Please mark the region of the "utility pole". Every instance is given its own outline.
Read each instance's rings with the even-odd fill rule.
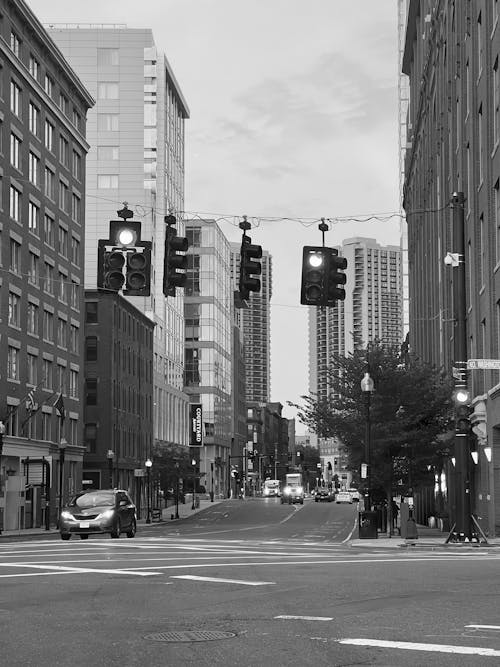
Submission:
[[[464,204],[465,198],[463,192],[454,192],[451,199],[452,217],[452,233],[453,251],[458,257],[458,265],[454,266],[452,275],[454,334],[453,359],[455,388],[467,389],[467,377],[466,373],[467,361],[466,302],[465,245],[464,222]],[[455,509],[454,526],[450,533],[459,541],[470,540],[472,536],[470,496],[470,471],[468,451],[469,447],[469,436],[455,428],[454,448],[455,460]]]

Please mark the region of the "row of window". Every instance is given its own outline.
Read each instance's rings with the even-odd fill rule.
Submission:
[[[57,278],[53,260],[46,258],[43,264],[43,277],[41,273],[41,260],[37,250],[30,250],[28,271],[24,273],[21,259],[22,255],[21,251],[22,247],[20,241],[10,237],[10,263],[9,268],[10,272],[20,277],[27,276],[28,282],[39,288],[41,284],[46,293],[53,295],[57,294],[64,303],[68,303],[68,292],[71,299],[71,304],[78,307],[78,294],[73,294],[79,287],[78,283],[69,279],[66,273],[59,271]],[[58,249],[60,256],[68,258],[68,252],[71,251],[71,263],[78,267],[80,260],[80,241],[74,237],[71,237],[71,247],[69,247],[69,238],[68,231],[60,226]]]
[[[41,388],[51,390],[55,388],[71,398],[79,399],[79,371],[71,368],[68,370],[66,366],[59,363],[55,364],[52,359],[43,358],[40,365],[38,355],[28,353],[27,358],[28,379],[27,382],[35,386],[39,386],[39,369],[42,374]],[[9,344],[7,354],[7,379],[14,381],[20,381],[22,354],[21,349],[15,345]]]

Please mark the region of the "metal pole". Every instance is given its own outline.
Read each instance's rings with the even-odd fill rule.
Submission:
[[[275,444],[275,450],[274,448],[275,453],[274,470],[274,479],[277,479],[277,453],[278,449],[277,448],[277,444]]]
[[[215,501],[214,500],[214,462],[211,462],[210,467],[211,465],[211,502]]]
[[[151,523],[151,517],[150,496],[150,467],[147,467],[147,487],[146,491],[147,501],[147,514],[146,523],[149,524]]]
[[[367,474],[366,505],[365,510],[370,511],[371,509],[371,464],[370,460],[371,454],[371,432],[370,409],[370,391],[365,392],[365,458],[367,469],[366,476]]]
[[[0,480],[1,478],[1,462],[3,450],[4,438],[4,432],[5,428],[4,423],[0,421]],[[2,533],[3,521],[3,507],[2,509],[2,513],[0,525],[0,534]],[[2,491],[1,487],[0,491]]]
[[[60,514],[62,510],[63,494],[63,474],[65,459],[65,449],[60,447],[59,454],[59,498],[58,509]],[[59,517],[58,522],[59,524]]]
[[[463,379],[460,383],[462,387],[467,384],[467,379],[465,374],[467,358],[466,307],[465,241],[464,224],[464,206],[465,198],[463,192],[454,192],[451,201],[453,228],[453,252],[458,254],[459,258],[458,266],[454,266],[452,275],[453,283],[454,348],[454,367],[463,374]],[[469,478],[468,435],[456,432],[454,441],[455,447],[455,528],[454,532],[462,539],[472,539]]]
[[[175,518],[178,519],[179,517],[178,509],[179,505],[179,474],[178,467],[177,465],[176,476],[176,503]]]
[[[108,457],[108,465],[109,481],[110,489],[114,488],[113,487],[113,471],[112,467],[113,461],[111,457]]]

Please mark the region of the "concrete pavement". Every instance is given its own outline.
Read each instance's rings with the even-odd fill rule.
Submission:
[[[379,533],[377,538],[358,538],[358,526],[356,526],[352,539],[348,543],[350,547],[357,548],[362,547],[364,548],[371,547],[391,549],[406,549],[445,550],[451,548],[487,549],[500,547],[500,538],[487,538],[487,543],[461,542],[453,542],[445,543],[449,532],[443,532],[436,528],[431,528],[421,525],[417,525],[417,533],[418,537],[415,539],[407,539],[403,538],[399,535],[390,536],[386,533]]]

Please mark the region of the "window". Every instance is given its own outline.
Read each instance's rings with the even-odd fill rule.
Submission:
[[[70,352],[73,353],[78,354],[79,333],[79,329],[76,325],[70,324]]]
[[[30,261],[29,267],[28,282],[34,286],[39,287],[40,272],[39,268],[40,262],[39,256],[31,251],[29,254],[29,263]]]
[[[8,325],[18,328],[20,327],[20,297],[16,294],[12,292],[9,292],[8,313]]]
[[[72,218],[75,222],[80,223],[81,221],[81,198],[77,194],[73,193],[72,196]]]
[[[80,266],[80,241],[76,238],[72,236],[71,243],[71,262],[76,266]]]
[[[37,187],[39,187],[39,183],[40,159],[34,153],[30,152],[29,155],[29,179],[31,183]]]
[[[52,77],[46,73],[44,81],[44,87],[45,91],[49,97],[52,97],[53,93],[53,86],[54,86]]]
[[[81,181],[82,175],[82,159],[81,155],[77,152],[73,150],[72,157],[72,171],[73,175],[76,180]]]
[[[69,110],[69,103],[68,99],[65,94],[61,92],[59,98],[59,106],[63,113],[67,116],[68,116]]]
[[[66,376],[67,378],[66,366],[62,364],[57,364],[57,386],[59,390],[62,394],[66,394],[67,389],[66,384]]]
[[[99,82],[97,92],[98,98],[99,100],[106,99],[119,99],[119,87],[117,82]]]
[[[52,440],[51,427],[52,423],[51,416],[52,415],[42,411],[41,417],[42,427],[42,440],[48,441]],[[45,381],[44,384],[45,386]]]
[[[39,61],[37,59],[33,54],[30,54],[29,63],[29,71],[31,75],[34,79],[38,81],[39,77],[40,67]]]
[[[98,161],[114,161],[119,159],[119,146],[98,146]]]
[[[97,405],[97,378],[86,378],[86,401],[87,405]]]
[[[81,126],[81,116],[77,109],[73,107],[72,121],[73,125],[79,130]]]
[[[8,345],[8,354],[7,373],[8,379],[13,380],[20,380],[19,371],[19,350],[15,347]]]
[[[68,257],[68,231],[63,226],[59,226],[58,234],[59,254],[64,257]]]
[[[54,201],[55,181],[55,174],[50,168],[46,166],[45,169],[45,195],[53,201]]]
[[[43,339],[48,342],[53,342],[54,338],[54,318],[53,313],[45,310],[43,314]]]
[[[59,156],[61,164],[67,168],[68,168],[69,164],[69,144],[68,140],[64,137],[60,135],[59,140]]]
[[[117,66],[119,63],[119,53],[118,49],[114,48],[98,48],[97,53],[98,66],[104,65],[113,66]]]
[[[11,238],[10,241],[10,270],[16,274],[20,274],[21,266],[21,245],[16,240]]]
[[[54,267],[49,263],[45,261],[45,267],[44,286],[45,292],[51,295],[54,295]]]
[[[68,303],[68,278],[66,274],[59,272],[58,278],[58,282],[59,288],[58,293],[59,301],[62,303]]]
[[[494,116],[493,130],[494,138],[494,146],[500,141],[500,83],[499,60],[498,55],[495,61],[493,71],[493,94]]]
[[[21,104],[20,105],[21,97],[21,88],[17,85],[18,84],[11,79],[10,92],[10,108],[11,112],[20,118]]]
[[[70,370],[69,396],[72,398],[78,398],[79,393],[78,390],[78,380],[79,376],[78,371],[71,369]]]
[[[84,436],[86,450],[90,453],[95,453],[97,445],[97,424],[93,423],[86,423],[85,426],[85,431]]]
[[[20,220],[21,193],[12,185],[10,187],[10,217],[14,220],[19,222]]]
[[[118,189],[118,174],[99,174],[97,180],[97,187],[103,189]]]
[[[37,373],[38,365],[38,358],[35,354],[27,353],[28,377],[28,383],[34,386],[38,385],[38,371]]]
[[[45,389],[53,389],[53,364],[52,360],[48,359],[43,359],[43,369],[44,385],[43,385]]]
[[[46,244],[53,248],[55,247],[55,222],[53,218],[47,214],[45,214],[44,219],[44,235]]]
[[[59,206],[64,212],[68,212],[69,196],[69,191],[68,187],[65,182],[59,181]]]
[[[27,332],[32,335],[38,337],[39,333],[39,306],[29,301],[27,309]]]
[[[119,127],[119,118],[118,114],[100,113],[98,116],[98,131],[118,131]]]
[[[29,214],[28,223],[30,231],[37,236],[39,236],[40,216],[40,210],[38,206],[33,202],[29,202]]]
[[[477,49],[478,67],[479,77],[483,67],[483,56],[484,58],[483,49],[482,24],[482,16],[481,11],[478,16],[477,23]]]
[[[484,146],[483,133],[483,110],[481,105],[478,111],[478,149],[479,157],[478,155],[479,163],[479,183],[481,184],[483,180],[484,172],[484,159],[483,150]],[[473,177],[469,173],[469,178]]]
[[[46,119],[45,122],[45,146],[49,151],[54,152],[54,125],[50,121]]]
[[[93,336],[87,336],[85,343],[85,349],[86,361],[97,361],[97,337]]]
[[[10,161],[12,166],[19,170],[20,170],[20,152],[21,140],[13,133],[11,133],[10,138]]]
[[[67,348],[67,321],[61,318],[58,318],[58,322],[57,341],[58,346],[65,349]]]
[[[97,302],[87,302],[85,305],[85,319],[86,323],[98,323],[98,306]]]
[[[14,31],[11,31],[10,38],[10,47],[12,51],[18,58],[20,57],[21,41],[20,39]]]
[[[479,222],[479,242],[480,246],[479,251],[479,270],[480,284],[482,288],[485,283],[485,264],[486,260],[485,235],[484,215],[481,214]],[[484,350],[481,351],[484,352]]]
[[[30,101],[29,108],[29,130],[33,135],[38,137],[39,133],[39,117],[40,113],[38,107],[31,102]]]

